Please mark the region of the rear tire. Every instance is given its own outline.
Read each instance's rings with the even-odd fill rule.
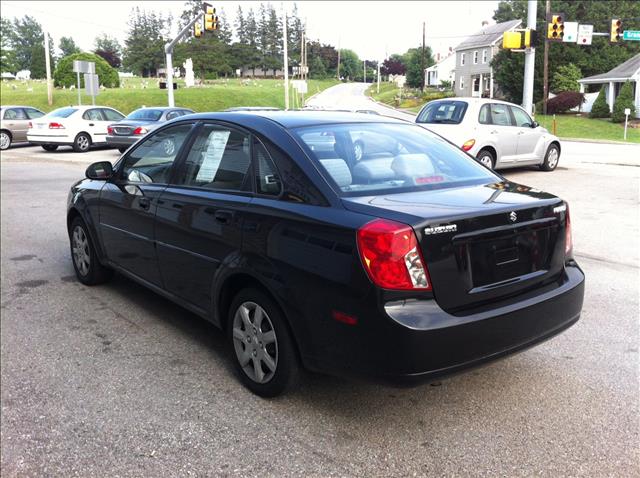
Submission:
[[[0,131],[0,150],[6,150],[11,146],[12,138],[11,134],[7,131]]]
[[[103,266],[98,259],[95,248],[90,237],[86,226],[84,222],[80,217],[76,217],[72,223],[70,231],[70,244],[72,260],[75,272],[78,279],[81,283],[91,286],[100,284],[110,280],[113,274],[112,270]]]
[[[544,162],[540,165],[540,169],[547,172],[555,170],[559,162],[560,155],[560,151],[559,147],[555,144],[551,144],[548,149],[545,155]]]
[[[294,387],[299,378],[300,368],[295,347],[283,313],[274,301],[262,291],[252,288],[248,288],[239,292],[233,300],[229,309],[227,334],[234,358],[234,366],[241,382],[254,393],[263,397],[274,397]]]
[[[90,149],[91,143],[91,139],[89,135],[85,133],[79,133],[76,137],[73,144],[73,150],[76,152],[82,152],[82,153],[86,152]]]
[[[492,152],[486,149],[480,151],[476,157],[477,161],[479,162],[489,169],[493,170],[495,168],[495,164],[496,160]]]
[[[52,152],[58,149],[58,145],[45,144],[40,146],[46,151]]]
[[[118,147],[118,150],[121,154],[126,152],[128,149],[128,147]]]

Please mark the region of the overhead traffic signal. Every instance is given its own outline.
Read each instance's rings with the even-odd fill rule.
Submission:
[[[197,37],[201,37],[202,35],[202,27],[200,21],[197,21],[194,25],[194,36]]]
[[[621,19],[612,19],[610,27],[610,42],[615,43],[619,42],[622,38],[623,34],[623,27]]]
[[[204,19],[205,25],[205,30],[209,31],[217,29],[217,22],[216,9],[209,5],[205,5],[205,15]]]
[[[554,41],[562,41],[564,36],[564,19],[562,14],[553,14],[551,17],[551,22],[548,23],[547,39]]]
[[[533,48],[537,45],[538,41],[538,39],[537,30],[529,28],[525,30],[524,35],[524,47],[527,48]]]

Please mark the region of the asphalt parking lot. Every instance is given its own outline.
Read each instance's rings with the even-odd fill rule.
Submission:
[[[88,162],[118,159],[118,151],[105,149],[83,154],[61,151],[50,153],[29,145],[1,152],[1,467],[3,476],[563,476],[639,476],[639,352],[640,216],[638,212],[640,181],[640,147],[566,142],[559,168],[551,174],[528,168],[503,172],[511,180],[555,193],[570,201],[575,254],[588,279],[582,319],[571,329],[542,345],[512,357],[432,385],[402,389],[309,374],[295,393],[273,400],[260,399],[244,389],[234,377],[223,336],[213,326],[119,275],[109,284],[88,289],[74,279],[65,227],[66,196],[71,183],[82,176]]]

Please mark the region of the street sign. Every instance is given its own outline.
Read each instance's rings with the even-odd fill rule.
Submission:
[[[73,72],[80,73],[95,73],[95,62],[84,61],[78,60],[73,60]]]
[[[584,25],[580,24],[578,28],[577,41],[577,45],[591,45],[592,43],[593,29],[593,25]]]
[[[85,94],[92,96],[97,96],[99,93],[99,79],[97,74],[87,73],[84,74],[85,86]]]
[[[578,29],[578,22],[564,22],[564,35],[562,41],[567,42],[575,43],[577,41]]]
[[[298,91],[298,93],[302,94],[306,94],[308,90],[308,86],[306,81],[302,80],[293,80],[292,83],[293,88]]]
[[[640,30],[625,30],[623,33],[623,40],[630,41],[640,41]]]

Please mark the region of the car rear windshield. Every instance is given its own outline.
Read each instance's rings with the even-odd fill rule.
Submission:
[[[450,100],[446,101],[433,101],[427,104],[419,114],[416,120],[417,123],[444,124],[459,124],[463,119],[467,109],[468,103],[464,101]]]
[[[300,139],[308,154],[317,162],[327,179],[345,196],[362,196],[394,191],[399,192],[448,188],[473,184],[487,184],[499,181],[498,177],[447,141],[419,126],[411,124],[368,123],[346,124],[342,123],[297,128],[292,131]]]
[[[162,115],[162,110],[152,109],[138,109],[129,114],[126,118],[132,120],[154,121],[158,121]]]
[[[47,116],[52,117],[63,118],[67,118],[77,111],[77,108],[66,107],[64,108],[60,108],[53,111],[48,114]]]

